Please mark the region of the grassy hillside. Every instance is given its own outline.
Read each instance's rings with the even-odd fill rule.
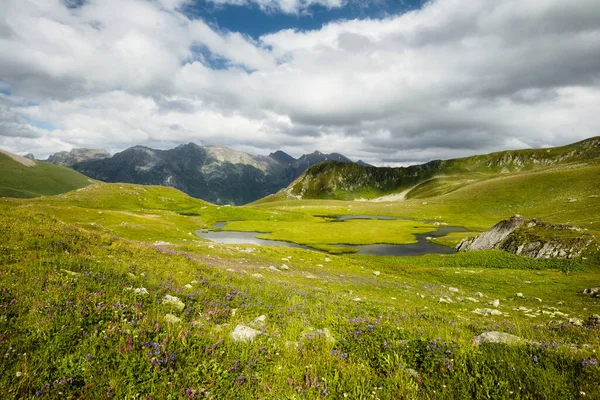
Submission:
[[[407,243],[436,224],[463,225],[476,233],[515,213],[552,222],[572,222],[597,235],[600,230],[600,190],[596,185],[600,164],[582,161],[499,174],[480,171],[437,177],[407,192],[405,201],[381,202],[275,198],[250,207],[215,206],[167,187],[100,183],[59,195],[33,199],[0,199],[0,398],[55,398],[374,399],[555,399],[600,398],[600,302],[582,291],[598,284],[598,260],[535,260],[498,251],[407,257],[383,257],[349,254],[339,256],[295,248],[212,243],[193,235],[195,230],[226,220],[225,229],[263,231],[268,238],[292,241],[326,249],[337,243]],[[476,336],[495,331],[517,336],[515,344],[476,343]],[[350,214],[390,215],[399,220],[361,220],[333,223],[330,217]],[[257,331],[253,341],[235,341],[232,336],[240,324]],[[467,232],[436,239],[452,246]],[[183,307],[164,301],[176,295]]]
[[[90,185],[93,181],[89,178],[73,170],[44,162],[36,161],[34,166],[26,166],[4,153],[0,152],[0,197],[34,198],[35,197],[59,194]]]
[[[406,257],[332,256],[299,249],[208,243],[187,235],[187,230],[210,221],[231,219],[299,221],[313,217],[309,207],[339,211],[354,204],[338,202],[305,202],[296,210],[217,207],[187,197],[169,188],[101,184],[53,198],[0,201],[0,305],[3,311],[0,320],[0,398],[234,398],[238,399],[333,398],[367,399],[492,398],[496,399],[577,398],[584,391],[589,398],[600,397],[598,356],[600,341],[592,314],[600,314],[599,302],[580,292],[597,279],[597,270],[574,269],[568,260],[531,260],[498,252],[467,253],[447,256]],[[515,334],[524,340],[514,345],[473,344],[474,338],[487,330]],[[230,335],[239,324],[253,327],[260,333],[252,342],[235,342]],[[178,244],[153,244],[144,230]],[[178,297],[183,303],[182,310],[164,301],[167,295]],[[501,314],[491,315],[476,310],[493,308]],[[119,228],[123,223],[139,225],[138,229]],[[487,304],[498,298],[498,308]],[[103,228],[91,228],[102,220]],[[252,322],[263,314],[263,322]]]
[[[545,149],[532,149],[500,152],[457,159],[432,161],[426,164],[397,168],[388,168],[368,167],[331,162],[314,166],[308,170],[285,191],[289,195],[304,198],[351,200],[358,198],[370,199],[415,188],[425,185],[420,191],[413,191],[412,197],[428,197],[443,194],[470,183],[505,175],[520,174],[548,169],[563,169],[600,163],[600,137],[595,137],[567,146]]]

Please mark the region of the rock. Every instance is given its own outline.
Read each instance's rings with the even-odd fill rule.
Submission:
[[[476,299],[471,297],[466,297],[466,300],[476,303],[480,302],[479,301],[479,300]]]
[[[193,286],[191,284],[187,284],[183,286],[184,289],[189,290],[193,289]]]
[[[315,266],[319,267],[323,267],[323,264],[318,264]]]
[[[566,224],[551,224],[533,220],[527,222],[523,217],[516,215],[507,220],[501,221],[489,230],[474,238],[466,238],[456,247],[456,251],[469,251],[498,249],[511,253],[533,258],[556,258],[569,259],[581,257],[589,250],[597,246],[597,242],[593,235],[586,233],[579,235],[567,235],[553,234],[553,231],[573,230],[578,232],[582,231],[581,228]]]
[[[275,272],[281,272],[280,270],[273,266],[269,266],[268,270]]]
[[[82,274],[77,272],[76,272],[65,269],[61,269],[61,271],[69,275],[74,276],[79,276]]]
[[[165,321],[170,324],[173,324],[178,323],[182,320],[176,316],[171,314],[166,314],[165,317]]]
[[[504,314],[500,311],[496,309],[484,308],[480,309],[477,309],[472,312],[474,313],[485,316],[490,315],[502,315]]]
[[[449,304],[453,303],[453,300],[447,297],[440,297],[439,299],[439,303],[444,303]]]
[[[289,270],[289,267],[285,264],[284,264],[279,268],[282,270]]]
[[[498,244],[503,242],[508,236],[518,228],[525,223],[525,218],[518,216],[514,216],[507,220],[503,220],[487,231],[475,238],[467,238],[462,240],[457,247],[457,251],[491,250],[495,248]]]
[[[543,300],[537,297],[533,297],[533,299],[539,302],[543,302],[541,301]]]
[[[254,273],[256,274],[252,274],[253,277],[258,278],[263,278],[263,275],[259,273]]]
[[[378,276],[380,276],[380,271],[375,271],[374,270],[373,275]]]
[[[522,293],[518,292],[520,293],[516,293],[516,297],[523,298],[523,296],[524,298],[523,293]]]
[[[476,292],[475,295],[476,296],[482,298],[480,297],[484,297],[484,295],[480,292]]]
[[[584,321],[578,318],[569,318],[568,322],[573,325],[576,326],[582,326]]]
[[[184,309],[185,308],[185,304],[177,297],[176,296],[166,295],[164,299],[163,300],[163,304],[172,306],[178,310],[180,311]]]
[[[415,370],[411,368],[410,368],[406,369],[406,370],[411,377],[415,377],[415,378],[419,376],[418,372]]]
[[[252,326],[260,329],[264,329],[266,320],[266,315],[260,315],[260,316],[254,319],[250,324]]]
[[[133,290],[135,294],[144,295],[148,295],[149,293],[147,289],[143,287],[139,287],[141,288],[136,288]]]
[[[332,260],[328,257],[325,257],[324,261],[326,262],[330,262]]]
[[[496,299],[489,303],[494,307],[499,307],[500,303],[499,299]]]
[[[231,334],[231,337],[234,342],[250,342],[254,340],[257,336],[261,334],[261,332],[252,328],[240,324],[239,323]]]
[[[459,292],[459,289],[457,288],[451,287],[450,286],[449,291],[457,293]]]
[[[483,343],[498,343],[510,345],[525,343],[524,339],[514,335],[502,332],[491,331],[489,332],[485,332],[480,335],[475,337],[473,341],[474,345],[479,345]]]
[[[595,297],[600,297],[600,288],[598,287],[594,287],[592,288],[588,288],[583,290],[583,294],[590,294],[591,296],[592,297],[597,298]]]

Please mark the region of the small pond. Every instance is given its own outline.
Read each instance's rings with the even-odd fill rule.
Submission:
[[[358,253],[353,254],[363,254],[381,256],[414,256],[428,254],[451,254],[455,253],[454,249],[431,242],[425,239],[428,237],[436,238],[441,237],[453,232],[467,232],[466,228],[455,226],[440,226],[437,230],[422,234],[415,234],[418,243],[397,245],[389,244],[348,245],[339,244],[334,246],[353,248],[357,249]],[[259,239],[255,236],[262,234],[258,232],[224,231],[197,230],[196,234],[201,237],[218,243],[231,244],[249,244],[260,245],[281,246],[306,249],[318,251],[307,246],[289,242],[272,240]],[[331,222],[341,222],[356,219],[369,219],[392,220],[399,219],[395,217],[364,215],[347,215],[339,217]],[[214,228],[221,229],[225,226],[226,222],[219,222],[214,224]]]

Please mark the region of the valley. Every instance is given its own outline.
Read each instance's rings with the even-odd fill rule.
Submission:
[[[471,173],[455,173],[413,186],[402,201],[368,201],[362,192],[356,200],[298,198],[288,194],[292,187],[244,207],[216,205],[189,196],[173,188],[138,184],[96,182],[62,194],[28,199],[0,198],[0,305],[3,311],[0,320],[0,397],[175,398],[350,398],[354,399],[473,398],[575,398],[600,396],[598,356],[600,349],[600,301],[586,290],[599,286],[599,254],[592,252],[576,259],[530,258],[498,250],[455,252],[454,247],[466,237],[473,237],[516,214],[557,224],[571,224],[597,238],[600,230],[600,196],[595,179],[600,171],[595,158],[589,160],[474,178]],[[360,254],[371,246],[413,245],[425,242],[444,247],[446,253],[412,256]],[[249,242],[221,243],[209,240],[211,232],[220,235],[248,234]],[[541,223],[531,228],[542,240],[553,233]],[[292,246],[275,246],[275,240]]]

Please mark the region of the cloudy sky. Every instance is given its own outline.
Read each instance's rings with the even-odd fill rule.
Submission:
[[[600,134],[600,8],[595,0],[313,0],[1,0],[0,5],[0,148],[19,153],[33,152],[38,158],[75,147],[102,148],[115,152],[137,144],[166,149],[182,143],[222,144],[257,155],[280,149],[296,156],[316,150],[338,152],[379,165],[401,165],[505,149],[562,145]]]

